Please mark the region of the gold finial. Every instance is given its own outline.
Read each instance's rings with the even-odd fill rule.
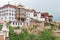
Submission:
[[[16,7],[16,2],[15,5]]]
[[[16,3],[15,4],[16,6]]]
[[[9,4],[10,4],[9,0],[8,3]]]
[[[34,9],[34,7],[31,7],[31,9]]]

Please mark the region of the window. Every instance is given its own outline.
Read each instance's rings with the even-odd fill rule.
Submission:
[[[9,11],[11,11],[10,9]]]
[[[34,14],[34,16],[37,16],[37,14]]]
[[[19,21],[18,24],[19,26]]]
[[[14,26],[14,21],[13,24]]]
[[[13,19],[15,18],[11,17],[12,20],[15,20]]]
[[[4,14],[7,15],[7,13]]]
[[[11,13],[8,14],[11,15]]]
[[[14,12],[13,9],[12,12]]]
[[[2,18],[1,18],[2,20],[4,19]]]
[[[12,17],[14,15],[12,12]]]
[[[19,24],[22,25],[22,23]]]
[[[17,26],[17,21],[16,24]]]
[[[4,18],[7,19],[7,17]]]
[[[28,26],[28,23],[27,24]]]
[[[11,17],[8,18],[11,19]]]

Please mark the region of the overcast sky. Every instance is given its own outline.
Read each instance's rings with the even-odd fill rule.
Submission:
[[[2,6],[8,3],[8,1],[11,2],[9,3],[14,5],[17,4],[15,5],[20,4],[26,5],[24,6],[31,8],[29,7],[34,8],[38,11],[43,12],[48,12],[54,16],[54,21],[60,21],[60,0],[4,0],[0,0],[0,6]]]

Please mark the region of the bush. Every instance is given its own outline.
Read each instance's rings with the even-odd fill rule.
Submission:
[[[26,29],[21,30],[24,31],[18,35],[15,33],[13,28],[11,26],[10,29],[10,33],[9,31],[10,35],[9,33],[10,37],[10,40],[55,40],[55,38],[52,31],[50,30],[46,30],[42,32],[42,33],[38,35],[30,34],[26,31],[28,30]]]
[[[0,25],[0,31],[2,29],[2,25]]]
[[[52,31],[50,30],[46,30],[42,32],[39,37],[39,40],[55,40],[55,36],[54,36]]]

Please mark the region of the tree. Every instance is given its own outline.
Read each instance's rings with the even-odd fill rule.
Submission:
[[[23,29],[23,31],[20,35],[19,38],[20,36],[20,40],[34,40],[35,39],[35,35],[33,34],[29,34],[26,29]]]
[[[15,36],[14,38],[14,29],[11,27],[9,27],[9,32],[10,40],[14,40]]]
[[[2,25],[0,25],[0,31],[2,29]]]
[[[58,27],[60,30],[60,24],[59,22],[59,27]]]
[[[45,30],[40,34],[39,39],[40,40],[55,40],[55,38],[52,31],[50,30]]]

